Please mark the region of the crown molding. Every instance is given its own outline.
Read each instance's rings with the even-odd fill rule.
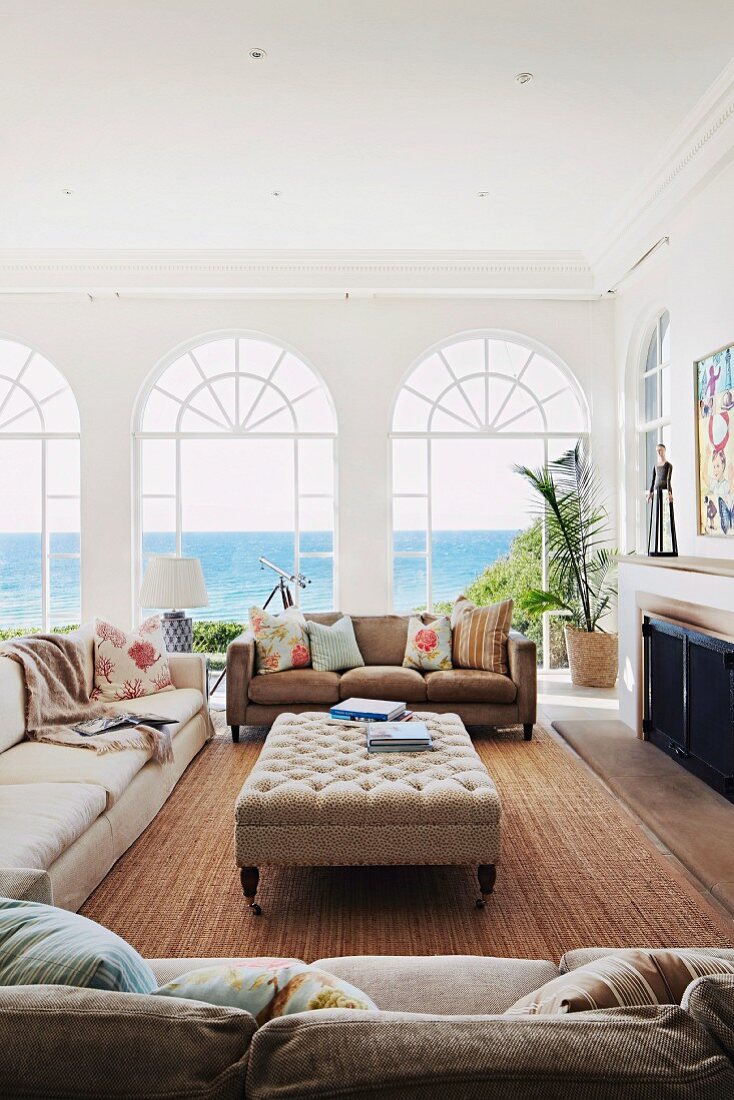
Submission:
[[[462,294],[502,292],[584,294],[591,292],[593,276],[585,257],[579,252],[354,252],[348,251],[278,252],[274,251],[160,252],[141,251],[44,253],[0,251],[0,294],[111,291],[152,294],[201,291],[204,296],[276,292],[296,293],[310,291],[339,295],[349,292],[420,292]]]
[[[673,133],[642,182],[614,210],[605,228],[588,250],[590,264],[595,274],[595,288],[601,292],[619,280],[651,242],[652,237],[666,231],[664,223],[721,169],[734,152],[734,60],[732,60],[708,89]]]

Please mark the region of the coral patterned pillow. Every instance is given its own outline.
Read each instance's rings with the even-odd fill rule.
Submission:
[[[296,668],[305,668],[311,666],[311,654],[305,618],[296,608],[288,608],[277,616],[257,607],[251,607],[249,613],[250,623],[256,645],[256,663],[257,673],[261,675],[284,671]]]
[[[171,679],[165,644],[159,616],[152,616],[144,621],[136,631],[127,633],[104,620],[98,618],[95,623],[94,642],[95,657],[94,670],[94,687],[90,698],[101,701],[114,702],[142,697],[174,689]]]
[[[443,671],[452,669],[452,631],[449,616],[442,616],[428,623],[417,617],[410,617],[406,649],[402,666],[425,671]]]

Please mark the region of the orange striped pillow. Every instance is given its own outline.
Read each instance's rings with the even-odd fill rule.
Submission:
[[[453,633],[453,664],[455,668],[475,669],[508,675],[507,650],[507,640],[512,620],[513,600],[508,599],[492,605],[479,607],[462,595],[456,601],[451,618],[451,625]]]

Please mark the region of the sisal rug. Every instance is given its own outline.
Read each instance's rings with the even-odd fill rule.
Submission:
[[[146,957],[227,956],[298,957],[310,962],[320,957],[359,954],[467,954],[559,959],[563,951],[582,946],[732,946],[731,928],[650,844],[634,822],[552,732],[537,726],[534,740],[527,744],[514,730],[475,735],[475,745],[497,785],[503,803],[503,851],[495,890],[484,909],[474,907],[478,892],[474,868],[262,868],[258,898],[264,913],[255,918],[244,902],[233,858],[233,807],[236,794],[258,755],[265,735],[261,729],[243,729],[241,743],[232,744],[220,713],[216,715],[218,735],[193,761],[156,819],[109,873],[80,911],[126,938]]]

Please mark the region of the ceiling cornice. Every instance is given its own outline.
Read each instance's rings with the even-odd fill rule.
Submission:
[[[596,288],[602,291],[619,279],[626,269],[648,245],[663,223],[720,169],[734,151],[734,59],[722,72],[675,131],[643,180],[616,208],[603,231],[589,250],[589,261],[594,271]]]

